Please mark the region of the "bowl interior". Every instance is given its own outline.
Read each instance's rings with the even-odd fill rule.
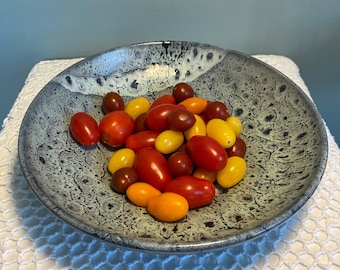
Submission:
[[[315,190],[323,174],[327,156],[327,144],[326,133],[321,119],[312,102],[293,82],[267,65],[249,56],[237,52],[203,44],[184,42],[153,42],[114,49],[86,59],[65,70],[46,85],[30,105],[22,124],[19,137],[19,157],[24,174],[31,188],[45,206],[66,222],[77,228],[98,238],[122,247],[161,252],[185,252],[215,249],[237,244],[260,235],[284,222],[302,207]],[[211,205],[191,211],[184,220],[176,223],[164,223],[156,221],[142,208],[137,207],[128,202],[125,196],[113,192],[110,187],[110,176],[105,166],[113,152],[101,144],[91,149],[82,148],[70,137],[69,128],[70,116],[79,111],[88,112],[99,121],[103,114],[101,107],[102,96],[109,91],[118,91],[126,101],[138,96],[144,96],[152,100],[165,93],[171,93],[172,86],[181,81],[190,83],[198,96],[211,100],[218,100],[226,103],[231,114],[239,117],[243,124],[242,136],[248,145],[246,158],[248,168],[246,175],[238,185],[228,190],[217,189],[217,196]]]

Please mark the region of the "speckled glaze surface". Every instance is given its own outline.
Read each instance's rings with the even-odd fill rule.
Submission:
[[[256,59],[241,53],[204,44],[185,42],[152,42],[114,49],[86,59],[65,70],[46,85],[31,104],[23,120],[19,136],[19,157],[23,172],[31,188],[44,205],[63,220],[82,231],[115,245],[133,249],[155,252],[195,252],[218,249],[238,244],[261,235],[282,224],[302,207],[317,187],[324,171],[327,158],[327,140],[323,123],[313,103],[294,83],[277,71]],[[110,176],[106,168],[107,161],[113,153],[103,145],[89,149],[82,148],[70,137],[69,122],[72,115],[79,111],[88,112],[98,120],[102,117],[101,104],[102,96],[109,91],[118,91],[126,101],[137,96],[145,96],[151,100],[165,93],[170,93],[172,86],[181,81],[190,82],[196,94],[211,100],[221,100],[228,105],[230,113],[239,117],[243,123],[242,135],[248,146],[246,158],[248,168],[245,177],[238,185],[228,190],[217,189],[217,195],[213,203],[205,207],[190,211],[185,219],[176,223],[163,223],[155,220],[142,208],[137,207],[128,202],[125,196],[113,192],[110,187]]]

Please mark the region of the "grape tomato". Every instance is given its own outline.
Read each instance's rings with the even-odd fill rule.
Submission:
[[[126,145],[126,147],[131,149],[135,152],[136,152],[140,149],[146,147],[154,147],[156,139],[160,133],[159,131],[151,130],[145,130],[132,134],[127,137],[125,145]]]
[[[169,171],[172,176],[173,177],[177,177],[187,175],[191,175],[192,172],[194,167],[191,159],[186,152],[182,151],[180,151],[173,153],[168,159],[168,165]]]
[[[122,148],[113,153],[113,154],[109,160],[108,165],[108,170],[109,170],[111,174],[115,173],[117,170],[126,167],[133,167],[135,156],[135,154],[133,150],[128,148]]]
[[[244,176],[246,172],[246,168],[247,168],[245,160],[242,158],[237,156],[233,156],[229,158],[228,157],[228,161],[225,167],[221,170],[217,172],[217,181],[219,185],[225,188],[229,188],[234,186],[239,183]]]
[[[228,157],[234,156],[238,156],[244,158],[244,155],[245,157],[247,147],[246,144],[242,138],[238,137],[237,137],[235,142],[233,146],[227,149],[226,149]]]
[[[173,95],[177,103],[179,103],[186,99],[194,96],[194,91],[192,87],[188,84],[183,82],[184,83],[179,83],[174,86],[172,91],[172,95]]]
[[[125,193],[128,187],[132,184],[137,182],[138,180],[138,175],[135,169],[130,167],[125,167],[119,169],[112,174],[111,181],[111,186],[113,190],[119,193]]]
[[[169,192],[165,192],[158,196],[151,197],[148,202],[147,211],[155,218],[160,221],[167,222],[174,222],[180,220],[185,217],[189,209],[189,205],[187,200],[182,196],[176,193]]]
[[[92,146],[98,143],[100,139],[100,133],[98,125],[95,119],[90,115],[86,113],[82,112],[78,112],[71,117],[70,126],[70,132],[73,137],[76,141],[82,145],[87,147]]]
[[[120,110],[124,110],[125,104],[123,99],[118,93],[114,92],[109,92],[103,97],[102,106],[102,107],[106,113],[108,113],[112,111]]]
[[[124,111],[113,111],[105,115],[104,115],[99,124],[99,129],[101,136],[101,140],[106,144],[111,147],[118,147],[123,146],[125,142],[127,137],[132,134],[134,127],[134,122],[131,116]]]
[[[143,113],[138,116],[137,117],[134,122],[134,132],[137,133],[141,131],[148,130],[149,128],[147,126],[145,121],[146,113]]]
[[[184,136],[182,132],[180,132],[172,130],[165,130],[160,133],[157,137],[155,141],[155,148],[160,152],[164,154],[169,154],[174,152],[183,144],[184,140]]]
[[[198,178],[207,180],[213,183],[216,181],[217,172],[215,171],[210,171],[200,168],[198,168],[194,171],[193,176]]]
[[[167,165],[167,161],[163,154],[153,148],[149,147],[145,147],[137,151],[135,158],[134,166],[139,176],[140,180],[149,184],[161,191],[163,191],[168,184],[172,179],[172,177],[168,169]]]
[[[206,134],[206,125],[202,118],[198,115],[194,115],[196,121],[192,127],[185,131],[184,130],[184,135],[187,141],[188,141],[194,136],[205,136]]]
[[[218,171],[224,168],[227,163],[227,154],[224,148],[214,139],[207,136],[194,136],[186,143],[186,148],[193,162],[196,166],[204,169],[210,171]]]
[[[233,146],[236,140],[236,135],[234,131],[226,121],[221,119],[215,118],[213,119],[212,119],[208,122],[206,127],[207,131],[207,136],[208,136],[214,139],[224,148],[228,148]]]
[[[175,100],[174,96],[167,94],[164,95],[159,97],[153,102],[152,103],[150,109],[155,107],[161,104],[171,104],[175,105],[176,104],[176,100]]]
[[[179,108],[183,108],[182,106],[171,104],[161,104],[155,107],[154,107],[147,112],[145,119],[146,124],[150,129],[159,131],[163,131],[169,129],[168,118],[169,114],[174,110]]]
[[[130,201],[134,204],[141,207],[147,207],[150,199],[153,197],[161,195],[161,192],[157,189],[155,188],[151,185],[147,183],[141,182],[137,182],[132,184],[127,188],[126,193],[127,196]]]
[[[188,98],[179,103],[180,105],[184,105],[187,110],[194,114],[199,114],[204,111],[207,105],[207,100],[204,99],[199,97],[191,97],[189,98]]]
[[[241,121],[238,117],[234,116],[231,116],[227,118],[227,122],[229,125],[234,131],[236,136],[240,136],[240,135],[242,131],[242,125]]]
[[[195,124],[196,120],[194,114],[184,109],[176,109],[169,113],[168,120],[168,124],[170,129],[177,131],[185,131],[192,127]]]
[[[125,107],[125,112],[129,114],[133,119],[134,120],[140,115],[147,112],[149,110],[150,106],[150,102],[147,98],[143,97],[138,97],[129,101]]]
[[[218,118],[224,120],[226,120],[230,115],[228,112],[227,106],[223,103],[218,101],[213,101],[215,102],[210,102],[202,113],[203,116],[206,117],[207,121],[208,121],[214,118]]]
[[[177,178],[170,182],[168,186],[166,187],[165,192],[173,192],[182,195],[188,201],[189,205],[189,209],[194,209],[210,204],[213,200],[215,196],[215,187],[213,183],[207,180],[202,179],[191,176],[182,176]]]

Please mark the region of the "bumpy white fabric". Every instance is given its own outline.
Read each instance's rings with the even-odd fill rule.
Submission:
[[[4,122],[0,137],[0,268],[5,270],[10,269],[154,269],[308,269],[340,269],[340,151],[328,129],[329,155],[326,171],[318,188],[312,197],[296,215],[280,227],[255,240],[224,250],[198,254],[176,255],[154,254],[132,251],[114,247],[81,233],[58,219],[45,208],[30,190],[21,171],[17,155],[18,133],[23,116],[31,101],[41,88],[55,75],[80,59],[43,61],[34,66],[27,79],[23,88]],[[297,65],[286,57],[271,55],[256,55],[259,59],[275,67],[294,81],[310,96],[307,88],[300,75]]]

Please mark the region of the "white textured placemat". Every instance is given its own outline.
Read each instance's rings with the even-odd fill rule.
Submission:
[[[77,231],[54,216],[45,208],[30,190],[21,172],[17,154],[18,134],[21,122],[25,112],[33,98],[48,81],[64,69],[81,59],[43,61],[34,66],[27,79],[24,86],[4,123],[0,138],[0,269],[169,269],[329,269],[340,269],[340,151],[328,129],[329,157],[325,174],[317,190],[312,197],[298,213],[282,226],[253,241],[221,251],[197,254],[179,255],[152,254],[116,248]],[[259,59],[273,66],[292,79],[309,95],[308,89],[299,75],[299,70],[295,63],[286,57],[270,55],[256,55]]]

